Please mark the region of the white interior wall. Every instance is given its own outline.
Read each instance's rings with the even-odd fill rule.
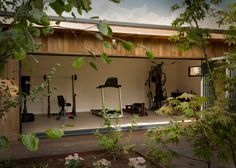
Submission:
[[[201,77],[189,77],[188,74],[188,67],[191,66],[200,66],[201,64],[202,63],[198,60],[186,60],[182,61],[179,61],[178,64],[178,79],[177,77],[178,84],[178,88],[180,92],[191,92],[195,93],[200,96],[201,84],[200,86]]]
[[[118,77],[118,82],[122,85],[121,89],[122,93],[123,106],[139,102],[145,102],[148,106],[147,92],[147,88],[145,87],[145,83],[148,77],[148,72],[151,67],[150,61],[146,59],[113,58],[111,64],[105,64],[97,58],[97,63],[98,71],[96,71],[85,62],[83,66],[79,69],[73,69],[71,65],[74,58],[70,57],[54,57],[38,56],[37,58],[39,62],[38,64],[33,61],[31,63],[35,70],[35,72],[29,76],[31,76],[32,85],[39,85],[43,80],[43,75],[49,73],[53,65],[57,63],[61,64],[57,71],[54,79],[50,81],[51,88],[57,88],[51,97],[51,113],[57,113],[59,110],[57,103],[57,98],[56,96],[61,94],[65,97],[66,101],[72,103],[71,77],[72,73],[77,75],[78,79],[75,83],[75,93],[77,94],[76,98],[77,112],[81,112],[90,111],[90,109],[94,109],[101,108],[101,94],[99,89],[96,89],[97,86],[105,83],[107,77]],[[197,62],[179,60],[174,64],[170,64],[174,60],[158,60],[157,62],[163,61],[167,64],[163,66],[163,70],[166,74],[167,80],[165,87],[169,96],[174,91],[178,89],[181,91],[188,91],[192,90],[200,94],[200,78],[188,77],[188,66],[199,65],[201,61],[195,61]],[[48,98],[41,96],[47,92],[45,91],[36,96],[42,97],[34,102],[28,102],[28,112],[39,114],[47,114],[47,99]],[[107,88],[105,91],[105,103],[108,108],[118,108],[118,89]],[[23,75],[29,75],[27,68],[23,68]],[[69,107],[67,111],[72,111]]]

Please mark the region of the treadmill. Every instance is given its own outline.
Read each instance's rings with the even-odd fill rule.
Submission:
[[[118,84],[118,78],[116,77],[108,77],[104,85],[100,85],[97,87],[96,88],[101,90],[102,104],[103,109],[91,109],[92,114],[96,115],[100,117],[103,117],[105,112],[106,114],[110,117],[108,118],[114,118],[119,117],[119,118],[123,117],[122,103],[121,90],[121,85]],[[104,109],[105,106],[104,105],[105,100],[104,93],[104,89],[106,88],[113,88],[118,89],[119,103],[119,107],[120,107],[119,111],[116,110]]]

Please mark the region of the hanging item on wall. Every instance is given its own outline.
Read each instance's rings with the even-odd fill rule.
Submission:
[[[188,67],[188,76],[191,77],[196,77],[201,76],[201,67],[199,66],[192,66]]]

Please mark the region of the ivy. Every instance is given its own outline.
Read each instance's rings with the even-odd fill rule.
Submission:
[[[46,136],[50,139],[60,139],[63,135],[64,137],[64,131],[61,129],[49,129],[45,131]]]
[[[52,3],[50,3],[50,6],[60,17],[62,14],[65,10],[65,4],[63,0],[56,0]]]
[[[81,67],[82,66],[84,62],[84,58],[83,57],[79,57],[79,58],[74,59],[72,65],[72,67],[77,69]]]
[[[94,69],[97,70],[97,67],[95,63],[91,61],[90,63],[89,61],[89,65]]]
[[[134,49],[134,44],[133,43],[128,41],[124,41],[122,44],[124,49],[128,51],[130,51]]]
[[[148,58],[148,59],[153,60],[155,56],[154,57],[154,53],[150,50],[147,50],[145,53]]]
[[[108,25],[103,21],[102,21],[97,24],[97,28],[99,31],[100,32],[104,35],[108,35],[109,31]]]
[[[0,139],[0,151],[3,150],[5,150],[9,148],[10,144],[9,140],[4,136],[1,136]]]
[[[20,136],[20,142],[29,150],[33,152],[37,151],[38,149],[39,142],[39,138],[38,138],[33,134],[23,134],[21,135]]]
[[[108,56],[106,53],[102,53],[101,56],[101,60],[105,63],[106,63],[110,64],[112,61]]]
[[[108,49],[112,48],[111,44],[107,41],[104,41],[103,44],[104,48]]]

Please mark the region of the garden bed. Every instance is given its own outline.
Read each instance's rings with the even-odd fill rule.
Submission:
[[[137,153],[126,155],[121,155],[117,156],[116,160],[114,160],[111,154],[107,152],[103,151],[90,151],[92,152],[88,152],[78,153],[79,157],[83,158],[83,159],[82,163],[84,168],[94,168],[94,163],[99,160],[104,159],[111,162],[111,167],[114,168],[128,168],[129,161],[129,157],[130,158],[144,157],[139,153],[135,152]],[[43,157],[33,158],[18,160],[14,162],[14,167],[19,168],[64,168],[65,166],[65,158],[69,156],[71,154],[67,154],[65,155],[58,155]],[[143,165],[146,165],[146,167],[155,168],[159,166],[157,166],[151,165],[151,164],[147,162]]]

